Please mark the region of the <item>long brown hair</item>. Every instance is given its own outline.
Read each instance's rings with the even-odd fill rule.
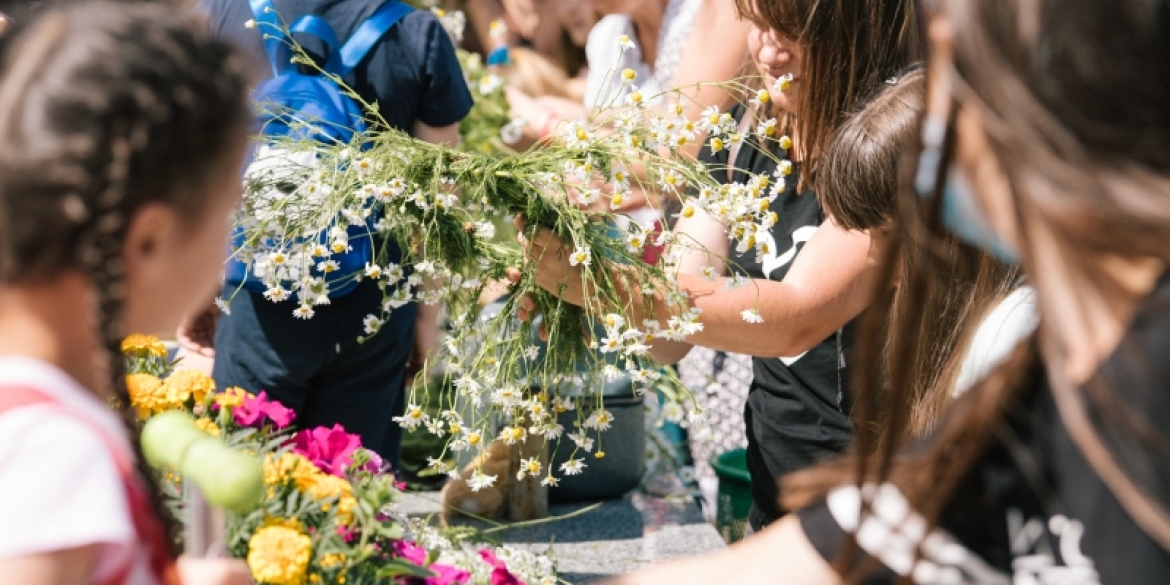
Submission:
[[[735,0],[739,15],[765,29],[775,30],[799,44],[804,50],[798,75],[803,88],[793,116],[793,133],[799,137],[794,158],[805,162],[801,177],[815,183],[819,156],[826,151],[832,135],[847,114],[854,109],[860,97],[906,66],[920,59],[922,50],[913,11],[913,0]]]
[[[174,6],[97,1],[78,3],[43,14],[6,49],[6,66],[0,85],[0,226],[0,284],[18,284],[50,279],[66,270],[81,270],[92,280],[97,298],[97,318],[102,350],[143,477],[152,490],[158,515],[174,537],[176,525],[159,498],[156,482],[141,457],[137,423],[124,383],[125,362],[120,350],[125,289],[122,254],[126,225],[140,207],[153,201],[172,206],[191,221],[202,220],[207,202],[202,191],[234,141],[243,138],[248,121],[246,65],[228,44],[207,37],[205,25]]]
[[[1018,245],[1025,271],[1033,271],[1033,227],[1043,225],[1063,256],[1066,266],[1085,284],[1107,294],[1125,289],[1115,276],[1093,269],[1096,259],[1107,256],[1170,262],[1170,116],[1166,107],[1170,97],[1170,14],[1164,3],[1139,0],[949,0],[940,9],[954,32],[954,67],[941,72],[956,85],[957,100],[978,113],[997,161],[1007,175],[1017,223]],[[1038,383],[1040,347],[1035,339],[1020,345],[1010,358],[950,408],[931,441],[915,451],[896,454],[886,445],[876,452],[862,440],[850,474],[859,482],[894,480],[928,521],[935,522],[956,486],[989,444],[1017,393]],[[1149,474],[1165,473],[1167,437],[1155,431],[1150,421],[1117,398],[1128,389],[1097,374],[1082,389],[1057,381],[1051,384],[1063,423],[1084,456],[1136,524],[1164,548],[1170,549],[1170,516],[1163,501],[1149,495],[1166,487],[1150,481]],[[1156,358],[1134,344],[1122,343],[1115,354],[1126,361],[1131,386],[1149,385]],[[943,233],[937,219],[937,195],[946,180],[941,172],[935,182],[934,208],[906,230],[930,243]],[[871,354],[864,361],[865,374],[858,388],[862,405],[883,390],[877,371],[882,360]],[[922,298],[933,266],[924,264],[901,283],[916,298]],[[900,367],[889,371],[889,392],[898,401],[908,370]],[[796,487],[822,488],[834,479],[831,472],[803,477]],[[910,331],[929,316],[924,312],[905,320],[901,330]],[[913,208],[916,194],[903,192],[900,208]],[[894,434],[905,421],[896,419],[885,432]],[[1041,330],[1055,327],[1042,312]],[[944,144],[944,161],[954,145]],[[898,356],[907,357],[908,347],[901,347]]]
[[[981,318],[1015,287],[1019,274],[1018,268],[1000,263],[986,253],[946,233],[931,246],[901,245],[896,263],[900,272],[912,273],[921,266],[933,267],[922,298],[916,299],[899,286],[893,293],[885,324],[884,356],[886,373],[894,359],[904,360],[907,368],[907,402],[878,401],[878,406],[904,408],[908,422],[904,439],[926,433],[938,419],[951,397],[967,348]],[[884,82],[864,100],[861,107],[836,132],[825,155],[816,191],[827,214],[846,230],[869,230],[880,238],[897,237],[898,195],[900,182],[909,180],[925,104],[926,88],[924,68],[917,65]],[[930,314],[913,332],[901,331],[901,322],[915,314]],[[915,215],[899,220],[914,223],[921,221],[922,204],[907,210]],[[873,414],[876,419],[887,420],[888,415]]]

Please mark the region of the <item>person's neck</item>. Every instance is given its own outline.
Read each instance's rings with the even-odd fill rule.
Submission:
[[[99,359],[100,345],[92,321],[93,292],[88,280],[80,274],[71,273],[41,283],[12,285],[0,287],[0,357],[21,356],[39,359],[54,365],[102,398],[109,394],[109,383],[103,379]]]
[[[637,8],[628,15],[632,21],[637,39],[644,61],[652,67],[656,59],[659,47],[657,46],[659,34],[668,0],[659,0],[652,2],[637,2]]]
[[[1089,380],[1122,340],[1141,304],[1166,269],[1160,260],[1124,258],[1116,256],[1102,257],[1086,265],[1083,257],[1075,259],[1059,254],[1047,254],[1030,266],[1029,277],[1037,292],[1045,321],[1045,344],[1060,354],[1047,356],[1049,367],[1061,367],[1063,376],[1071,383],[1082,384]],[[1037,242],[1039,248],[1045,247],[1043,242]]]

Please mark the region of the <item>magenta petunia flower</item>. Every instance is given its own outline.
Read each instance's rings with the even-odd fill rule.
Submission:
[[[266,392],[262,391],[257,395],[245,397],[242,405],[233,409],[232,413],[236,423],[242,426],[259,428],[270,420],[278,429],[282,429],[290,425],[295,418],[295,413],[290,409],[285,407],[276,401],[267,400]]]
[[[497,557],[490,549],[483,549],[479,551],[479,556],[486,562],[494,568],[491,574],[491,585],[525,585],[522,581],[510,573],[505,562]]]
[[[421,567],[425,566],[427,555],[425,549],[413,543],[403,540],[399,540],[394,543],[395,553],[400,557],[413,564]]]
[[[436,574],[436,576],[427,578],[425,582],[428,585],[459,585],[466,584],[470,578],[470,573],[452,566],[434,564],[427,568]]]
[[[331,428],[321,427],[299,431],[293,438],[294,452],[303,455],[319,468],[335,476],[344,477],[348,468],[353,464],[355,452],[362,447],[359,435],[347,433],[341,425],[336,424]],[[375,452],[365,451],[371,460],[362,468],[373,473],[379,472],[383,462]]]

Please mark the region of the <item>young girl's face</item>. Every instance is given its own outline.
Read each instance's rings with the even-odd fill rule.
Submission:
[[[796,105],[795,96],[800,90],[799,64],[804,51],[797,43],[774,30],[761,28],[753,23],[749,29],[748,42],[749,52],[757,71],[764,79],[769,89],[779,77],[789,74],[794,76],[789,89],[782,93],[772,92],[772,99],[776,106],[791,113]]]
[[[126,270],[126,298],[124,327],[127,332],[170,336],[185,316],[192,314],[213,298],[220,284],[228,241],[232,213],[239,201],[241,188],[239,170],[246,142],[242,134],[224,152],[212,169],[206,184],[200,192],[187,194],[205,201],[200,217],[185,217],[170,206],[157,203],[143,205],[129,221],[123,257]]]
[[[557,0],[556,7],[558,20],[569,36],[575,46],[584,47],[590,31],[598,19],[589,0]]]

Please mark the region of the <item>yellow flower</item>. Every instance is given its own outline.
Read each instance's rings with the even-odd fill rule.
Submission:
[[[157,337],[148,335],[133,334],[124,339],[121,345],[121,351],[126,354],[131,355],[139,354],[144,355],[152,355],[161,358],[167,357],[168,351],[166,347]]]
[[[352,512],[356,505],[356,500],[352,494],[352,486],[346,479],[322,473],[316,476],[314,482],[307,491],[308,495],[317,500],[337,499],[337,510],[338,518],[347,525],[352,519]],[[327,504],[322,508],[327,512],[331,505]]]
[[[282,526],[270,526],[259,529],[249,540],[247,562],[253,578],[256,582],[274,585],[300,585],[305,582],[307,570],[312,553],[312,543],[309,537],[297,530]]]
[[[230,387],[223,392],[215,395],[214,400],[221,408],[229,409],[242,405],[245,399],[251,396],[249,393],[238,387]]]
[[[215,422],[208,418],[204,417],[205,418],[200,418],[195,421],[195,426],[211,435],[216,437],[220,436],[220,429]]]
[[[282,484],[286,481],[291,480],[298,490],[305,492],[312,488],[321,472],[307,459],[300,455],[294,453],[286,452],[276,457],[269,454],[264,465],[264,480],[266,485],[273,487]]]
[[[170,376],[163,383],[168,400],[177,406],[185,403],[188,399],[193,397],[196,403],[203,403],[208,395],[215,392],[215,383],[208,375],[195,370],[187,369],[176,371]]]
[[[125,377],[125,382],[132,405],[136,410],[140,418],[145,418],[150,415],[165,410],[166,403],[164,385],[157,377],[149,374],[130,374]]]

